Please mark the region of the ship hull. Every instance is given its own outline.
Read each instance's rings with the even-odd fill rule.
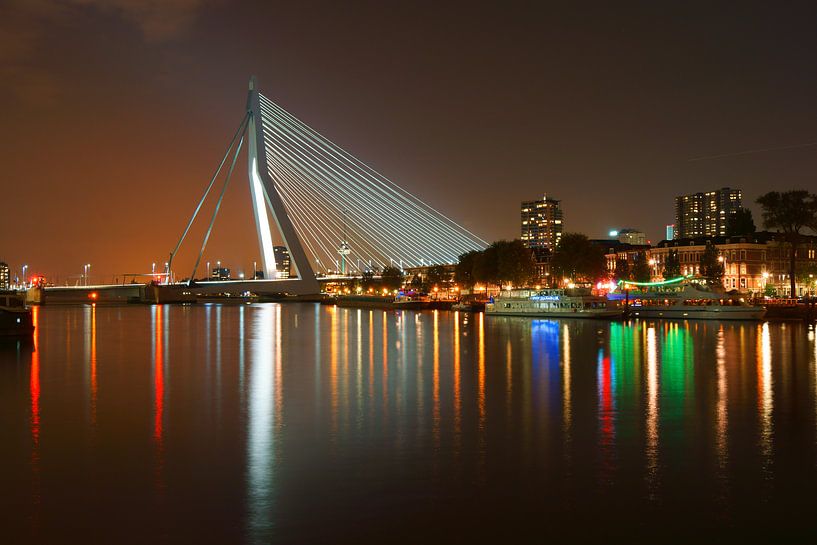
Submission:
[[[765,314],[765,309],[758,307],[728,307],[705,309],[690,307],[684,307],[680,308],[672,307],[667,307],[637,308],[631,307],[629,314],[633,317],[643,318],[676,319],[725,320],[755,321],[762,320]]]
[[[621,317],[624,311],[615,309],[605,310],[589,310],[577,309],[570,311],[545,311],[538,309],[491,309],[490,305],[486,305],[485,315],[508,316],[517,316],[535,318],[557,318],[574,319],[578,318],[587,319],[613,319]]]
[[[33,334],[34,330],[32,319],[32,315],[30,310],[16,310],[0,309],[0,337],[18,337],[27,336]]]

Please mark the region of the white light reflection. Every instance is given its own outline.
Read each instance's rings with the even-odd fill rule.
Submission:
[[[769,323],[764,323],[760,328],[760,334],[758,338],[758,361],[757,365],[758,383],[758,407],[760,423],[760,443],[762,454],[765,459],[763,465],[768,465],[771,459],[773,427],[772,421],[773,403],[771,357],[771,345]]]
[[[716,358],[717,380],[716,431],[716,444],[719,474],[720,480],[725,480],[727,476],[726,472],[728,460],[728,398],[726,368],[726,358],[725,333],[723,325],[721,325],[717,335]]]
[[[276,310],[279,305],[259,305],[254,317],[253,338],[250,356],[250,369],[247,452],[248,458],[248,530],[254,541],[259,541],[268,535],[272,527],[273,487],[273,477],[275,446],[275,410],[278,405],[277,397],[280,393],[275,375],[281,369],[275,359],[280,357],[280,329],[276,323]]]

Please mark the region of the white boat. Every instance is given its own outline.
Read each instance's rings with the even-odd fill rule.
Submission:
[[[624,302],[631,316],[646,318],[703,319],[730,320],[761,320],[766,312],[764,307],[750,305],[738,296],[732,296],[714,291],[710,291],[699,285],[686,284],[675,290],[634,291],[624,294],[615,294],[615,299]]]
[[[590,318],[615,318],[623,315],[623,307],[617,302],[609,300],[603,297],[593,295],[589,289],[575,288],[573,289],[553,289],[533,290],[527,289],[503,291],[486,304],[484,312],[488,315],[503,315],[537,317]]]

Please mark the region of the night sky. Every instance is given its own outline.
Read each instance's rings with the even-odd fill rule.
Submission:
[[[674,217],[673,196],[727,186],[742,188],[747,203],[769,189],[816,188],[817,146],[695,161],[691,158],[817,142],[817,4],[676,2],[577,4],[481,4],[313,2],[298,3],[177,0],[29,0],[5,2],[0,19],[0,152],[3,166],[0,221],[0,258],[18,268],[23,262],[59,281],[82,272],[82,264],[91,262],[94,279],[109,281],[117,274],[149,271],[151,261],[165,262],[243,113],[248,77],[257,74],[262,92],[364,161],[487,240],[519,236],[519,202],[546,194],[563,201],[566,229],[599,237],[615,226],[641,228],[656,242]],[[247,271],[258,253],[245,173],[242,167],[230,188],[205,257]],[[201,241],[204,221],[179,260],[179,274],[184,276]]]

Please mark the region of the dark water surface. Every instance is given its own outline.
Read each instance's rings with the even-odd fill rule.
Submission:
[[[813,326],[802,324],[634,321],[629,323],[537,320],[450,313],[345,309],[307,304],[253,305],[46,307],[36,309],[37,334],[32,344],[0,344],[0,523],[0,542],[173,543],[518,543],[585,541],[705,542],[740,539],[744,542],[817,541],[817,351]]]

